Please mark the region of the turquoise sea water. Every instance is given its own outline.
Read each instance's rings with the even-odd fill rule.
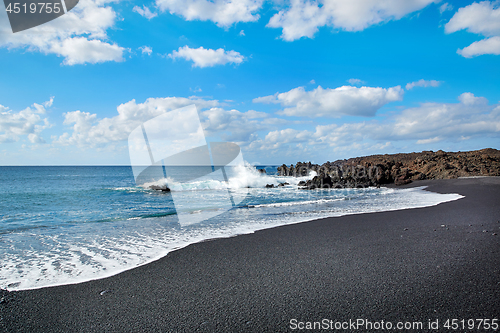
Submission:
[[[220,178],[201,178],[186,182],[174,182],[171,178],[155,180],[156,184],[168,184],[175,193],[164,193],[148,189],[147,185],[139,186],[135,183],[131,167],[124,166],[40,167],[0,167],[0,287],[16,290],[80,282],[112,275],[162,257],[171,251],[195,242],[218,237],[227,237],[281,225],[300,222],[322,217],[429,206],[460,198],[457,194],[435,194],[419,188],[402,190],[382,188],[317,190],[311,191],[297,189],[297,182],[313,176],[298,178],[276,176],[276,167],[266,167],[267,174],[261,174],[252,166],[227,167],[227,182]],[[180,175],[193,173],[189,168],[178,167],[174,172]],[[177,209],[185,212],[184,223],[179,223]],[[285,182],[290,184],[279,188],[264,188],[268,184],[278,185]],[[227,207],[229,193],[235,205]]]

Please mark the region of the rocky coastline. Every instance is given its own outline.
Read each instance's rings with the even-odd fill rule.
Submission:
[[[451,179],[460,177],[481,176],[500,176],[500,151],[491,148],[464,152],[424,151],[417,153],[408,153],[377,155],[340,160],[325,163],[320,165],[309,162],[299,162],[295,165],[288,166],[284,164],[278,168],[278,175],[299,177],[306,176],[313,170],[317,174],[314,178],[307,181],[301,181],[298,185],[305,189],[328,188],[362,188],[372,186],[379,186],[389,184],[402,185],[410,183],[415,180],[436,179]]]

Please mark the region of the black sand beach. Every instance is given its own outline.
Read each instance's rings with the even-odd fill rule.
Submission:
[[[8,293],[3,290],[0,308],[0,331],[7,332],[275,332],[298,331],[290,321],[315,322],[325,319],[339,322],[361,319],[378,322],[422,321],[424,328],[416,331],[427,331],[428,321],[439,321],[439,332],[482,331],[465,329],[449,330],[442,327],[447,319],[500,319],[500,182],[500,178],[491,178],[420,181],[407,186],[429,186],[428,191],[463,194],[466,198],[426,208],[330,218],[260,231],[252,234],[194,244],[169,254],[163,259],[109,278],[80,284]],[[376,331],[361,328],[357,331]]]

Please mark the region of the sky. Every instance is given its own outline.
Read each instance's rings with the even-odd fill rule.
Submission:
[[[318,163],[359,156],[430,150],[461,151],[500,147],[500,1],[354,0],[170,0],[134,1],[80,0],[76,7],[56,20],[13,34],[5,10],[0,9],[0,165],[130,165],[128,139],[133,130],[149,120],[182,107],[196,105],[206,140],[232,142],[239,145],[246,162],[264,165],[289,164],[304,161]]]

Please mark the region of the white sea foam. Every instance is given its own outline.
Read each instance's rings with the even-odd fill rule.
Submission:
[[[229,179],[229,187],[233,189],[244,188],[248,187],[251,188],[265,188],[266,185],[273,185],[277,186],[281,183],[288,183],[295,186],[301,181],[305,181],[311,179],[316,176],[316,172],[312,171],[310,172],[309,176],[299,177],[273,176],[261,173],[257,169],[247,164],[245,165],[239,165],[235,167],[236,171],[234,176]]]
[[[249,208],[253,208],[274,207],[281,207],[292,206],[313,205],[317,205],[335,202],[335,201],[346,200],[343,198],[339,198],[335,199],[323,199],[311,200],[292,202],[285,202],[273,203],[265,204],[253,205],[249,205]]]
[[[296,186],[301,181],[306,181],[316,176],[316,172],[311,171],[308,176],[300,177],[292,177],[269,175],[260,172],[248,163],[244,164],[239,164],[230,168],[226,168],[229,174],[228,182],[220,181],[207,177],[203,177],[203,179],[184,183],[176,181],[169,177],[160,179],[156,181],[145,183],[139,186],[144,189],[148,189],[152,186],[168,186],[171,191],[188,191],[211,190],[233,189],[254,188],[265,188],[267,184],[276,186],[283,183],[287,183],[292,186]]]
[[[321,191],[296,190],[296,183],[307,178],[280,177],[261,174],[254,169],[246,167],[237,170],[229,180],[229,186],[235,191],[251,186],[250,196],[264,198],[264,202],[254,202],[251,209],[239,208],[227,212],[218,219],[181,227],[168,216],[160,218],[149,218],[86,224],[59,229],[40,229],[6,235],[2,247],[10,249],[3,257],[0,266],[0,287],[15,290],[29,289],[82,282],[114,275],[121,272],[153,261],[176,249],[204,240],[250,233],[263,229],[289,224],[303,222],[323,217],[427,207],[463,198],[457,194],[441,194],[425,191],[423,187],[403,189],[374,188],[362,189],[327,190],[329,197],[323,197]],[[201,184],[190,184],[191,188],[183,193],[189,198],[207,203],[207,210],[193,210],[193,218],[200,221],[200,215],[210,214],[210,200],[216,203],[219,184],[209,182]],[[266,184],[291,183],[290,188],[264,189]],[[19,244],[31,244],[28,249],[15,250]],[[207,185],[213,191],[192,192],[193,189],[206,189]]]

